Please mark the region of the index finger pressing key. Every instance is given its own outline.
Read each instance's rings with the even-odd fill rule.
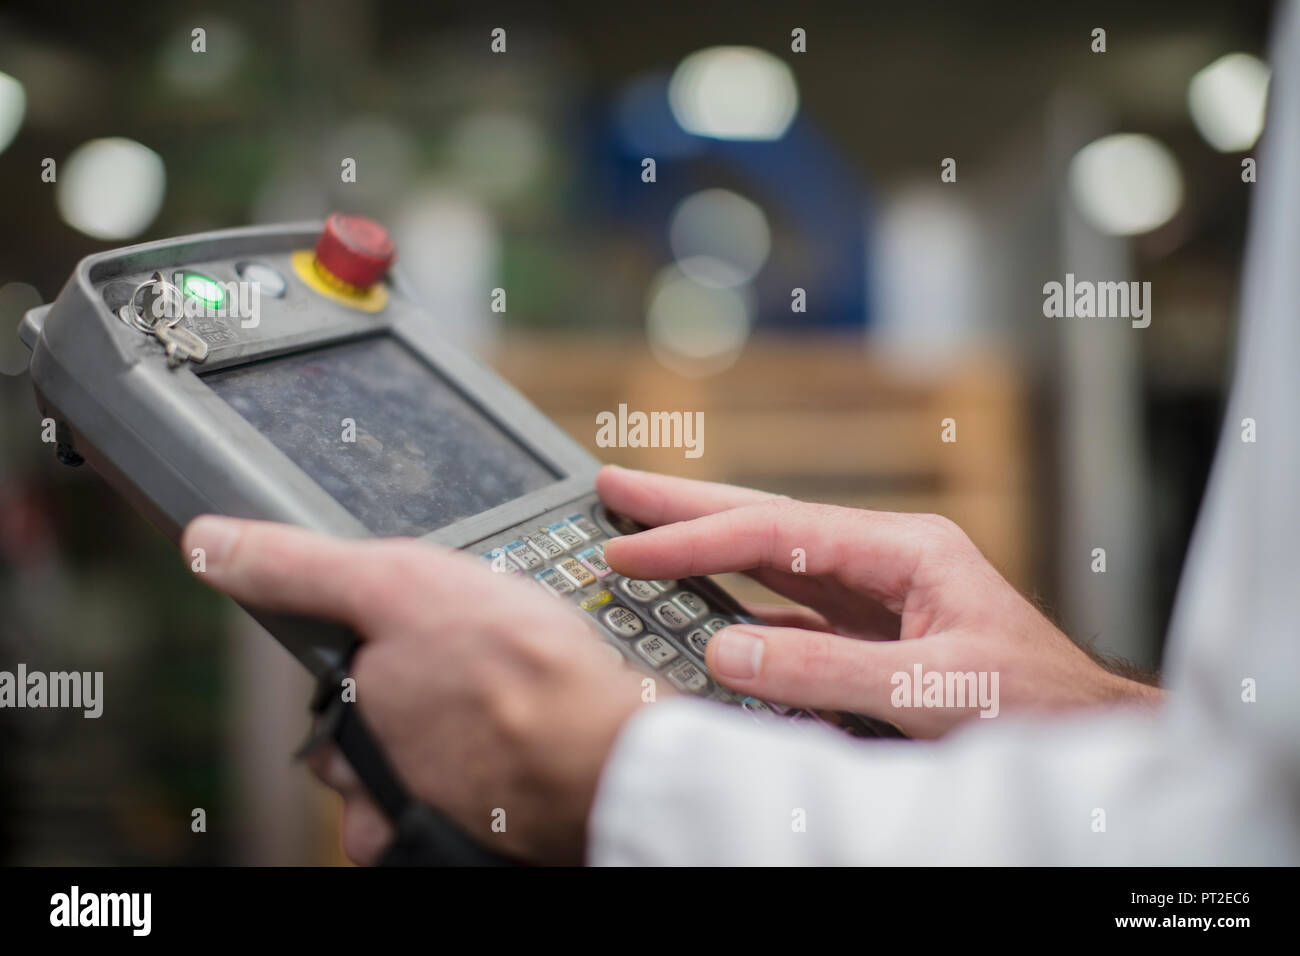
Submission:
[[[770,568],[791,573],[797,553],[803,557],[802,573],[811,575],[828,574],[879,597],[898,597],[905,594],[921,553],[921,543],[907,528],[903,516],[778,499],[761,502],[611,540],[606,547],[606,559],[622,574],[643,579],[661,579]]]

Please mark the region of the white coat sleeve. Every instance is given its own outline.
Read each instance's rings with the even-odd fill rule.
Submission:
[[[830,731],[756,725],[746,716],[706,702],[682,700],[650,704],[624,728],[605,767],[589,823],[589,861],[596,864],[927,864],[931,863],[1210,864],[1300,864],[1300,386],[1300,267],[1300,177],[1291,173],[1300,163],[1300,17],[1293,1],[1278,7],[1269,119],[1259,160],[1248,245],[1234,386],[1213,471],[1179,593],[1166,658],[1171,700],[1159,716],[1120,712],[1052,721],[981,720],[939,744],[856,741]]]
[[[605,770],[589,827],[589,861],[596,865],[804,865],[1285,863],[1299,861],[1294,787],[1224,739],[1188,739],[1171,744],[1168,722],[1133,713],[1050,724],[975,719],[976,726],[941,743],[860,741],[829,730],[757,725],[746,715],[706,701],[652,703],[626,727]]]

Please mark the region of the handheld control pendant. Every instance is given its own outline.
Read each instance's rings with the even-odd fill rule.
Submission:
[[[479,554],[493,570],[528,577],[560,599],[575,603],[627,664],[663,676],[681,691],[741,707],[759,718],[828,722],[860,735],[899,736],[893,726],[855,715],[793,711],[733,693],[711,678],[703,654],[711,635],[731,622],[751,620],[725,591],[709,580],[641,581],[620,577],[603,559],[603,542],[629,528],[602,507],[593,490],[599,463],[496,374],[439,336],[437,321],[385,280],[396,251],[382,227],[360,217],[332,215],[326,223],[249,228],[170,239],[92,255],[81,261],[55,302],[27,313],[21,326],[40,413],[55,420],[60,461],[90,465],[174,541],[191,518],[207,512],[285,522],[344,537],[408,535]],[[355,711],[338,693],[356,640],[341,627],[248,610],[319,679],[317,737],[335,740],[399,831],[390,862],[490,863],[500,861],[431,808],[412,800]]]

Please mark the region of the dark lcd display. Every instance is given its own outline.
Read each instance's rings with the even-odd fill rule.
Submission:
[[[508,435],[439,374],[397,340],[382,336],[261,361],[209,374],[203,380],[375,535],[422,535],[549,485],[561,477]]]

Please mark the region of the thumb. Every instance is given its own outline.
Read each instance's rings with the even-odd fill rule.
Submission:
[[[733,690],[792,706],[857,712],[893,720],[897,715],[891,703],[892,674],[910,668],[927,653],[920,641],[867,641],[798,628],[733,625],[720,630],[710,639],[706,653],[707,666],[716,678]]]
[[[199,579],[243,603],[273,611],[303,613],[353,624],[360,608],[357,593],[376,570],[374,560],[363,560],[362,543],[335,538],[287,525],[204,514],[190,523],[182,534],[182,553]]]

